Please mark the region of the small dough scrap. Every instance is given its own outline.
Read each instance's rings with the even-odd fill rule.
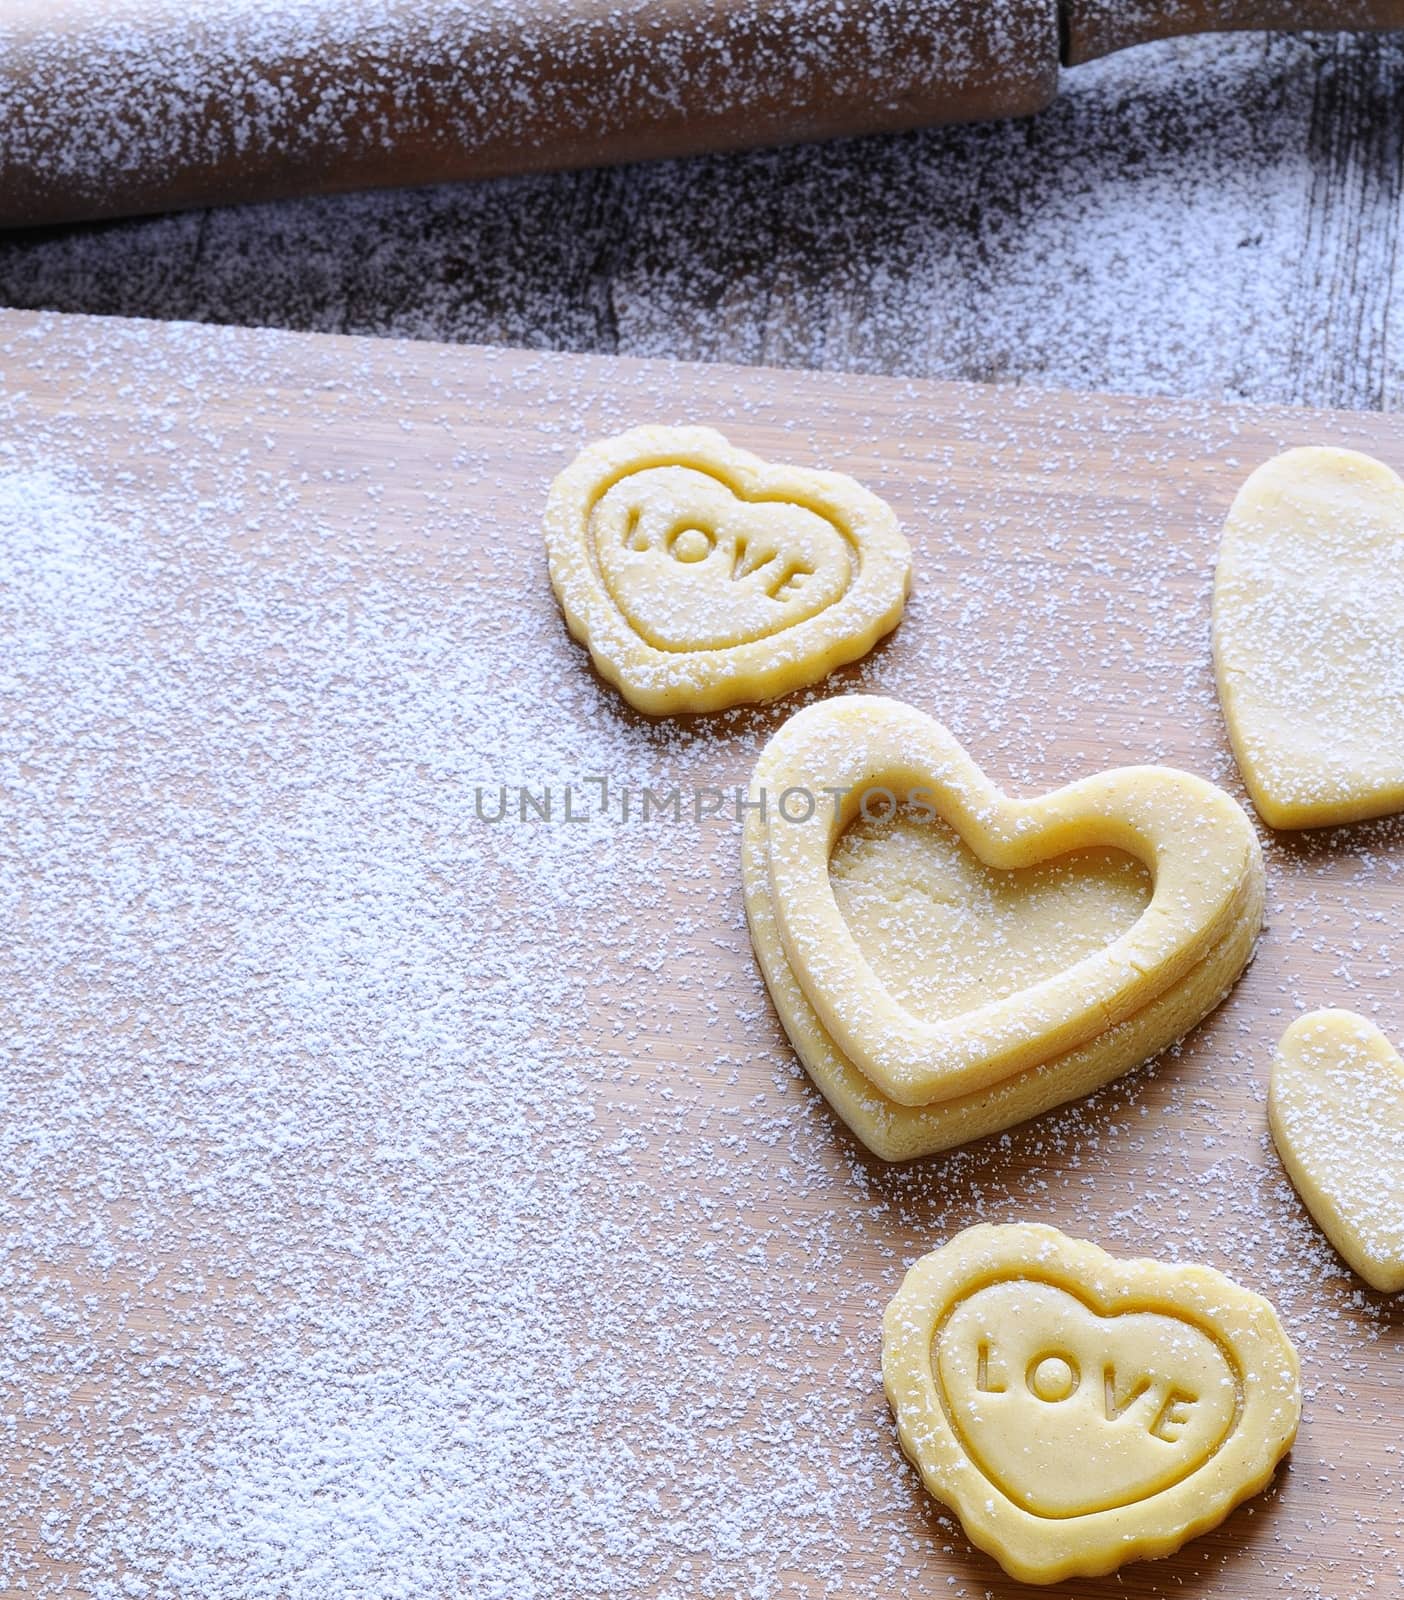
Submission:
[[[1208,1267],[1119,1259],[1044,1224],[973,1226],[915,1263],[887,1308],[883,1328],[883,1379],[903,1447],[931,1494],[958,1514],[968,1536],[1016,1578],[1034,1584],[1103,1575],[1132,1560],[1164,1556],[1223,1521],[1233,1508],[1265,1487],[1296,1435],[1301,1409],[1298,1358],[1269,1302]]]
[[[768,700],[817,681],[839,666],[862,657],[899,622],[910,585],[911,551],[888,504],[845,475],[766,463],[707,428],[643,426],[587,447],[553,482],[544,518],[551,581],[571,633],[586,645],[597,668],[639,710],[652,714],[717,711],[743,702]]]
[[[781,1021],[813,1080],[868,1149],[890,1161],[926,1154],[1003,1128],[1098,1087],[1177,1040],[1221,1000],[1248,961],[1263,917],[1263,868],[1255,832],[1241,808],[1215,787],[1188,774],[1158,767],[1118,769],[1032,800],[1013,799],[994,787],[940,723],[892,699],[855,695],[820,703],[793,716],[767,744],[753,777],[743,844],[743,880],[753,945]],[[881,824],[865,815],[875,795],[908,804]]]
[[[1336,825],[1404,810],[1404,479],[1368,455],[1331,446],[1293,449],[1255,470],[1236,497],[1224,526],[1214,584],[1213,639],[1219,692],[1233,749],[1246,787],[1264,822],[1281,829]]]
[[[1404,1291],[1404,1061],[1372,1022],[1346,1009],[1323,1009],[1297,1019],[1282,1035],[1270,1075],[1269,1122],[1280,1158],[1305,1205],[1344,1260],[1372,1287],[1387,1294]]]

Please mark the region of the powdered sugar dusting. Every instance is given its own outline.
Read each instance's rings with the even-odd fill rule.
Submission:
[[[614,353],[1162,394],[1398,409],[1402,382],[1398,151],[1390,133],[1404,75],[1401,36],[1217,36],[1160,42],[1064,73],[1056,104],[1034,119],[604,171],[245,207],[0,239],[0,300],[12,305]]]
[[[1204,1259],[1273,1298],[1303,1350],[1308,1406],[1302,1440],[1274,1490],[1164,1566],[1136,1572],[1140,1592],[1382,1593],[1401,1573],[1392,1386],[1401,1324],[1349,1275],[1303,1214],[1266,1141],[1265,1068],[1283,1021],[1305,1004],[1348,1003],[1404,1037],[1404,997],[1389,941],[1404,844],[1397,822],[1269,845],[1270,935],[1243,984],[1179,1052],[1081,1104],[952,1155],[893,1170],[864,1157],[797,1072],[752,965],[741,912],[735,818],[629,821],[594,807],[591,777],[623,788],[742,784],[765,737],[806,699],[859,687],[899,695],[943,717],[999,781],[1045,786],[1118,761],[1167,758],[1234,785],[1207,662],[1207,594],[1216,525],[1247,466],[1295,440],[1291,417],[733,372],[12,316],[0,334],[2,718],[5,1055],[0,1072],[0,1186],[6,1214],[0,1342],[0,1585],[31,1594],[278,1596],[1003,1596],[1017,1592],[926,1499],[900,1458],[877,1380],[878,1314],[911,1259],[972,1220],[1045,1219],[1118,1252]],[[872,657],[784,704],[667,724],[636,717],[592,674],[550,601],[538,524],[548,479],[586,439],[645,420],[718,424],[745,448],[849,472],[892,501],[914,546],[918,584],[902,627]],[[477,819],[520,784],[557,795],[553,822]],[[1382,424],[1321,421],[1338,441],[1383,450]],[[588,820],[559,819],[567,781]]]
[[[529,170],[941,121],[956,111],[1013,114],[1046,104],[1057,82],[1058,28],[1055,0],[992,0],[974,9],[955,0],[870,0],[862,7],[811,0],[742,0],[669,6],[583,4],[578,0],[440,0],[430,9],[393,0],[229,0],[215,7],[181,0],[64,0],[0,21],[0,120],[7,132],[0,174],[0,221],[30,224],[292,193]]]

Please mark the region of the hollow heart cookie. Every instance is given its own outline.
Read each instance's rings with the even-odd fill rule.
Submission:
[[[1298,1018],[1282,1035],[1270,1075],[1269,1122],[1280,1158],[1307,1208],[1345,1261],[1374,1288],[1388,1294],[1404,1290],[1404,1063],[1375,1025],[1349,1010],[1326,1009]]]
[[[1218,686],[1231,742],[1247,789],[1264,820],[1275,829],[1335,825],[1404,809],[1404,483],[1390,468],[1358,452],[1324,447],[1290,450],[1255,471],[1234,499],[1223,532],[1214,584],[1213,635]]]
[[[915,1264],[887,1308],[883,1329],[883,1378],[903,1448],[932,1494],[956,1512],[970,1538],[1016,1577],[1035,1584],[1104,1574],[1131,1560],[1162,1556],[1222,1521],[1235,1506],[1264,1487],[1294,1439],[1301,1411],[1297,1359],[1270,1304],[1210,1268],[1118,1259],[1045,1225],[971,1227]]]
[[[1254,832],[1240,808],[1209,783],[1167,768],[1121,768],[1032,801],[1010,798],[992,786],[946,730],[923,714],[890,699],[856,696],[817,704],[792,717],[767,745],[753,776],[743,847],[743,879],[753,944],[780,1018],[813,1079],[858,1137],[886,1160],[925,1154],[1002,1128],[1101,1085],[1183,1035],[1226,993],[1250,957],[1262,915],[1263,871]],[[910,804],[882,824],[863,820],[876,795]]]
[[[765,463],[707,428],[643,426],[589,447],[553,482],[545,517],[550,577],[571,633],[587,646],[598,670],[637,708],[651,714],[712,710],[785,694],[864,654],[899,622],[910,581],[910,551],[889,506],[847,476]]]

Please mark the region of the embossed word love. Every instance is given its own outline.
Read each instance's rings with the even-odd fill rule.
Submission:
[[[1231,1355],[1212,1336],[1184,1319],[1155,1311],[1136,1311],[1102,1319],[1068,1288],[1022,1275],[987,1285],[958,1303],[936,1335],[937,1368],[947,1416],[970,1457],[1012,1502],[1041,1517],[1077,1517],[1126,1505],[1168,1487],[1202,1465],[1224,1441],[1241,1403],[1241,1383]]]
[[[971,1228],[917,1263],[888,1307],[884,1323],[883,1378],[904,1447],[931,1492],[957,1512],[970,1537],[1016,1577],[1035,1583],[1102,1574],[1132,1559],[1163,1555],[1222,1520],[1240,1501],[1262,1488],[1294,1438],[1300,1412],[1297,1359],[1270,1305],[1209,1268],[1116,1259],[1044,1225]]]
[[[644,426],[589,447],[554,481],[544,519],[551,580],[571,632],[587,646],[598,669],[637,708],[654,714],[712,710],[787,693],[866,653],[900,618],[910,579],[910,553],[889,506],[848,477],[762,462],[707,428]]]

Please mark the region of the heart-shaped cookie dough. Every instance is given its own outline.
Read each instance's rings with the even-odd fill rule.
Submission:
[[[1269,1304],[1210,1268],[1117,1259],[1044,1225],[972,1227],[918,1262],[907,1274],[884,1317],[883,1376],[902,1444],[932,1494],[956,1511],[970,1537],[1020,1580],[1038,1583],[1106,1573],[1130,1560],[1164,1555],[1215,1524],[1266,1483],[1295,1436],[1301,1410],[1296,1356]]]
[[[1288,451],[1255,471],[1234,500],[1223,531],[1214,585],[1213,641],[1220,696],[1234,752],[1247,789],[1264,821],[1278,829],[1341,824],[1404,809],[1404,480],[1366,454],[1321,446]]]
[[[586,644],[599,671],[637,708],[654,714],[711,710],[788,693],[865,654],[900,618],[910,579],[910,553],[889,506],[846,476],[766,463],[705,428],[644,426],[589,447],[554,481],[544,519],[551,580],[572,634]]]
[[[897,701],[856,695],[810,707],[790,719],[768,744],[754,775],[743,849],[743,870],[753,942],[782,1019],[816,1081],[869,1146],[890,1159],[918,1153],[1001,1127],[1104,1082],[1179,1037],[1220,998],[1247,960],[1261,918],[1262,866],[1255,835],[1240,807],[1205,781],[1166,768],[1121,768],[1033,800],[1016,800],[994,789],[940,724]],[[1128,853],[1146,866],[1153,884],[1148,904],[1101,947],[1088,938],[1075,900],[1060,918],[1061,960],[1037,980],[1010,991],[990,969],[991,998],[980,1004],[978,983],[964,983],[965,998],[945,1016],[918,1015],[886,986],[839,906],[831,874],[836,844],[851,820],[879,793],[900,800],[920,796],[926,811],[952,825],[983,864],[1013,876],[1073,852],[1087,852],[1087,872],[1105,875],[1107,850]],[[967,969],[993,956],[963,937],[957,920],[939,943],[931,920],[927,937],[938,960]],[[899,938],[915,937],[895,911],[888,921]],[[893,893],[912,890],[912,873],[901,872]]]
[[[1374,1288],[1388,1294],[1404,1290],[1404,1063],[1377,1027],[1349,1010],[1326,1009],[1298,1018],[1282,1035],[1270,1076],[1269,1121],[1280,1159],[1311,1214],[1347,1263]]]

